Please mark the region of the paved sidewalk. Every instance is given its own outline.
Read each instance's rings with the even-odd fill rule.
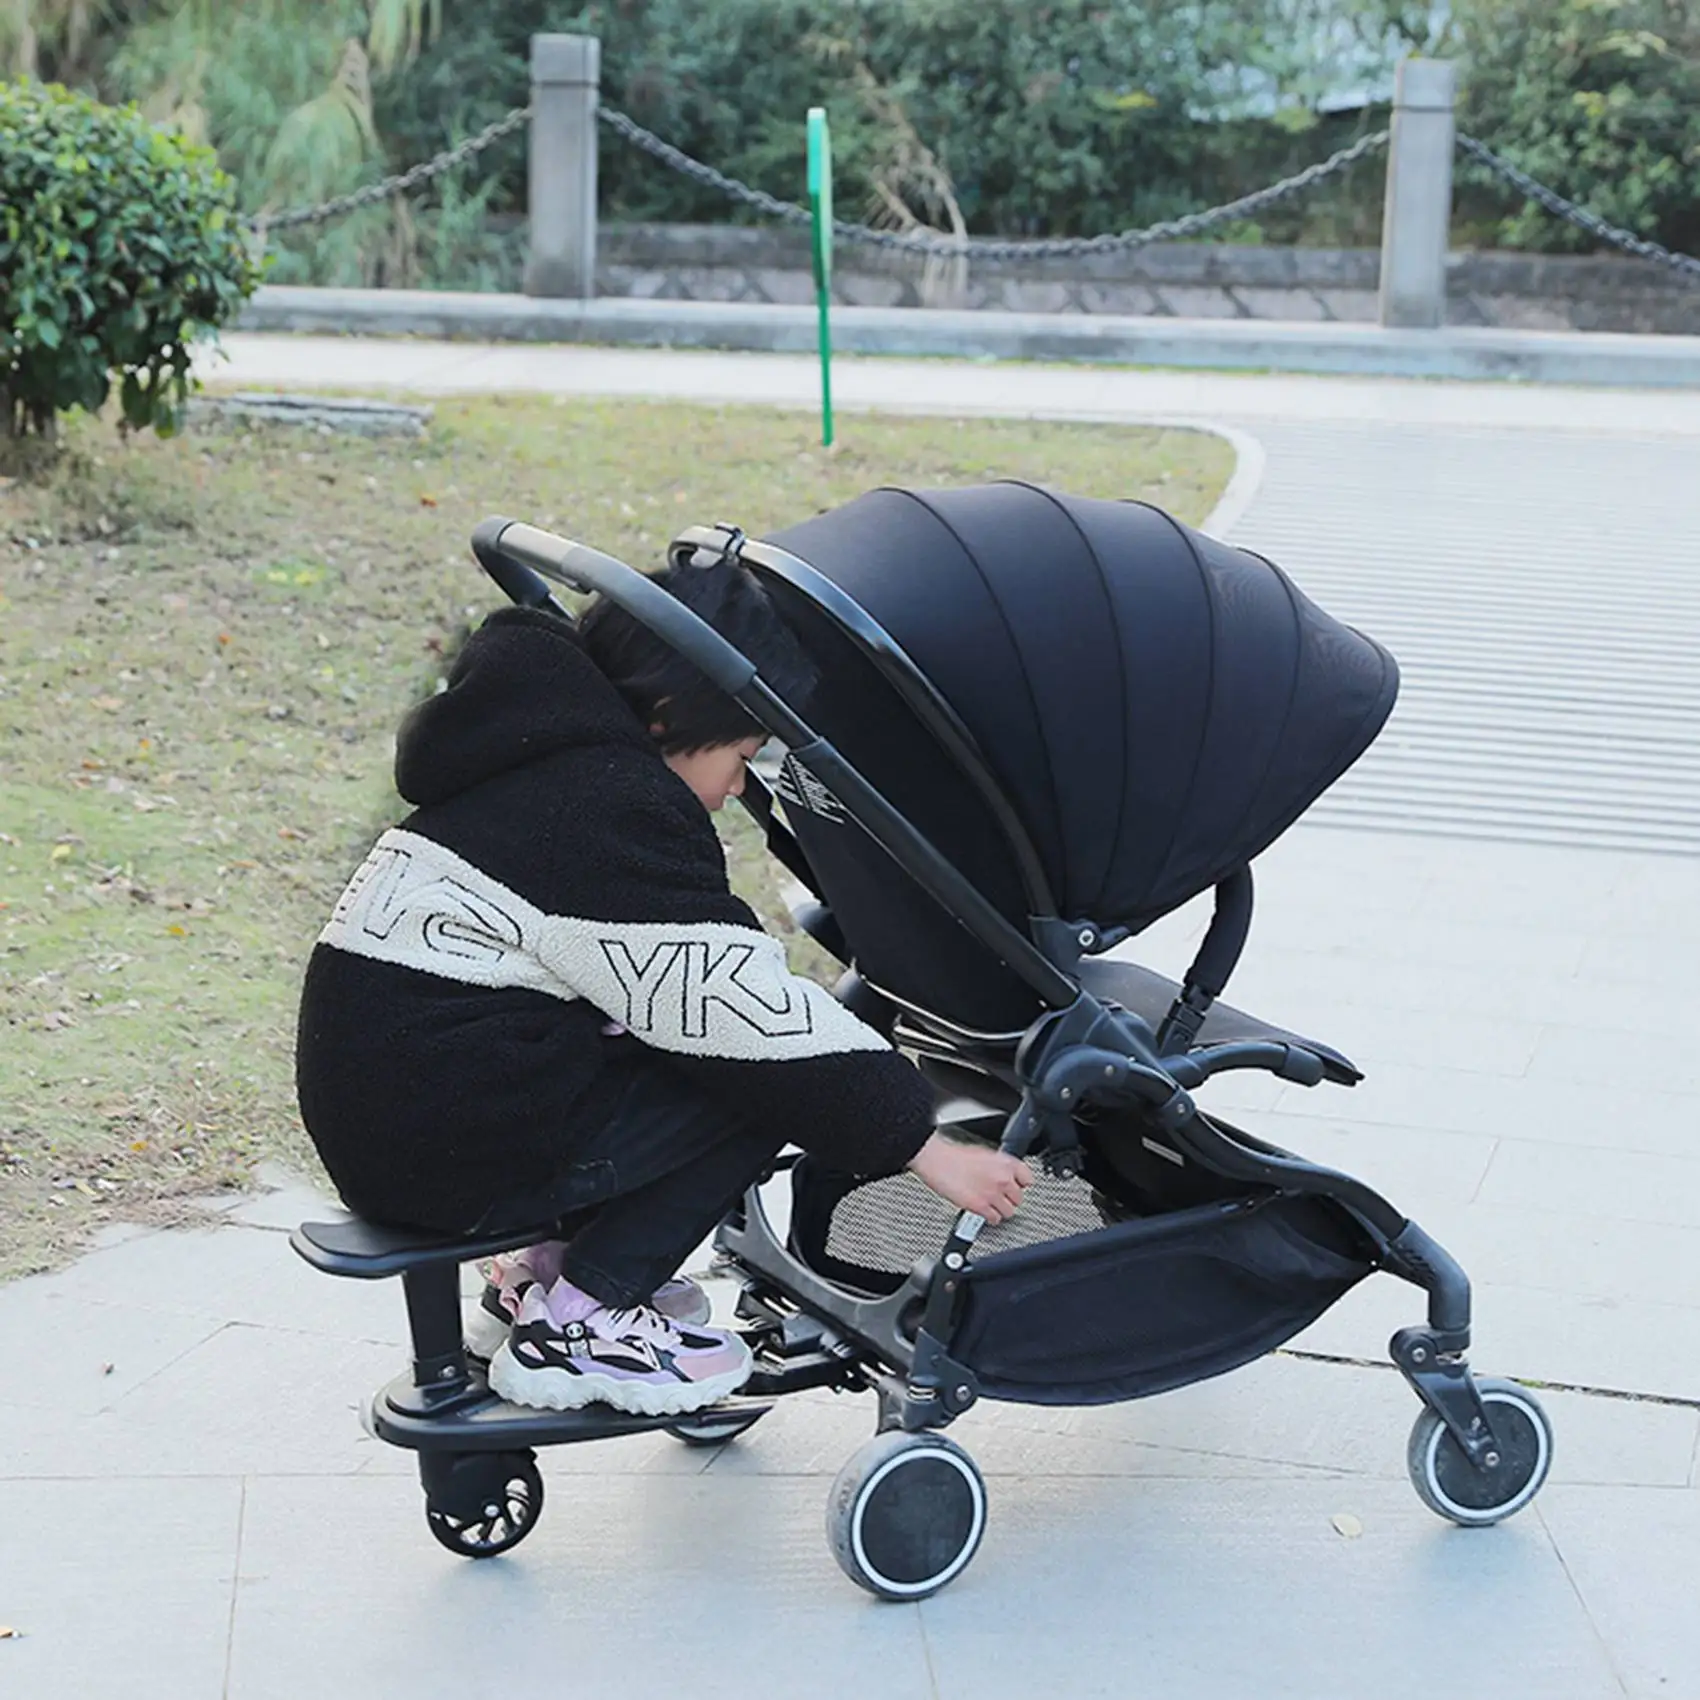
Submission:
[[[705,1458],[661,1436],[543,1454],[551,1501],[538,1531],[508,1559],[471,1566],[430,1541],[409,1460],[362,1435],[354,1407],[400,1363],[400,1292],[318,1277],[287,1254],[280,1231],[316,1206],[289,1192],[249,1202],[203,1232],[134,1235],[0,1297],[0,1619],[27,1632],[0,1645],[0,1697],[413,1699],[566,1683],[580,1696],[1117,1696],[1148,1690],[1195,1700],[1426,1696],[1449,1679],[1547,1698],[1700,1695],[1700,1489],[1700,861],[1691,837],[1697,752],[1692,656],[1700,651],[1700,398],[854,362],[840,381],[855,401],[972,409],[1226,420],[1242,449],[1242,477],[1221,522],[1392,645],[1407,670],[1402,707],[1363,769],[1259,863],[1259,915],[1234,1001],[1345,1048],[1370,1074],[1352,1094],[1235,1076],[1211,1085],[1215,1105],[1255,1130],[1364,1175],[1450,1247],[1476,1279],[1477,1367],[1589,1390],[1544,1393],[1558,1435],[1553,1479],[1534,1507],[1496,1531],[1453,1531],[1417,1503],[1402,1466],[1415,1400],[1382,1361],[1390,1329],[1421,1317],[1418,1295],[1383,1276],[1365,1284],[1297,1343],[1294,1354],[1153,1401],[1086,1412],[981,1406],[953,1430],[988,1473],[992,1522],[975,1565],[934,1602],[880,1607],[842,1581],[821,1536],[828,1482],[873,1424],[866,1400],[793,1400],[733,1448]],[[543,387],[807,403],[803,362],[231,338],[235,382],[419,388]],[[1178,967],[1202,923],[1185,911],[1140,943],[1155,966]]]

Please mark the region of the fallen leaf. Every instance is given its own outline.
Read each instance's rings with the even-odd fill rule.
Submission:
[[[429,508],[436,508],[438,503],[435,497],[422,493],[419,499],[421,506]]]
[[[84,758],[81,763],[83,769],[91,771],[98,771],[102,769],[104,765],[100,760],[93,758]]]
[[[181,925],[175,923],[170,925],[165,929],[167,933],[173,936],[182,937],[187,936],[187,929]]]
[[[50,860],[56,862],[66,860],[72,854],[72,847],[67,844],[56,844],[50,852]]]
[[[1360,1537],[1363,1532],[1363,1525],[1360,1519],[1354,1514],[1344,1512],[1334,1514],[1330,1520],[1333,1530],[1344,1538],[1353,1539]]]
[[[142,1139],[131,1141],[130,1148],[133,1152],[141,1152],[147,1150],[147,1141]]]
[[[217,637],[217,642],[222,646],[228,646],[232,640],[231,635],[227,632],[220,632]]]

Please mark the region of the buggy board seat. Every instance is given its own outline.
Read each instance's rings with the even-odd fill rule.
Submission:
[[[302,1223],[290,1236],[291,1247],[307,1262],[324,1273],[360,1279],[384,1278],[431,1265],[458,1264],[550,1239],[557,1225],[552,1223],[479,1235],[444,1235],[426,1229],[386,1227],[346,1213],[334,1221]]]

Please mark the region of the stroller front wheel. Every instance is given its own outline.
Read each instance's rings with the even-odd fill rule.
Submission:
[[[851,1580],[880,1598],[915,1601],[936,1592],[966,1568],[976,1552],[986,1525],[985,1483],[971,1456],[940,1434],[885,1431],[868,1441],[849,1459],[834,1482],[827,1506],[827,1536],[837,1562]]]
[[[461,1456],[449,1466],[465,1479],[452,1481],[447,1500],[432,1497],[428,1488],[426,1515],[431,1534],[448,1550],[466,1558],[487,1558],[509,1551],[532,1531],[541,1515],[544,1493],[542,1476],[530,1453]]]
[[[1552,1424],[1534,1396],[1514,1381],[1482,1378],[1476,1387],[1500,1443],[1483,1466],[1474,1465],[1439,1416],[1426,1406],[1415,1420],[1407,1449],[1407,1465],[1414,1488],[1424,1504],[1440,1516],[1465,1527],[1489,1526],[1509,1517],[1531,1502],[1547,1477],[1552,1455]]]

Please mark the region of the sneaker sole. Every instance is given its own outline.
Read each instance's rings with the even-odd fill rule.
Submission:
[[[487,1384],[503,1398],[517,1404],[561,1410],[575,1410],[599,1403],[633,1415],[668,1416],[688,1414],[713,1404],[742,1386],[751,1373],[751,1362],[700,1381],[662,1384],[608,1376],[593,1372],[574,1373],[552,1368],[534,1371],[525,1369],[504,1349],[491,1358]]]

